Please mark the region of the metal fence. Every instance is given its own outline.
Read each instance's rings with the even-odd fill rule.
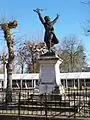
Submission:
[[[76,89],[71,89],[69,88],[65,90],[65,94],[61,95],[57,94],[50,93],[52,94],[46,94],[48,93],[43,94],[35,93],[34,90],[23,90],[17,89],[19,90],[13,89],[12,94],[12,102],[8,103],[5,102],[5,91],[1,90],[0,93],[0,114],[3,115],[8,115],[25,116],[42,116],[48,118],[48,117],[61,118],[90,118],[90,90],[88,88]]]

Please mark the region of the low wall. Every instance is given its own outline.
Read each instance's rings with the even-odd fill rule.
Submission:
[[[90,120],[90,119],[86,118],[87,119],[83,118],[81,119],[67,118],[52,118],[38,117],[33,117],[21,116],[22,117],[14,116],[10,116],[0,115],[0,120]]]

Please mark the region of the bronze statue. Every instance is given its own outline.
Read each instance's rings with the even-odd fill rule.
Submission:
[[[38,15],[41,22],[44,26],[45,30],[44,41],[45,42],[47,47],[50,52],[51,48],[52,46],[53,48],[54,44],[58,44],[59,42],[54,32],[54,30],[53,26],[56,22],[59,17],[58,13],[56,17],[53,21],[51,21],[49,16],[45,16],[43,20],[43,17],[41,15],[41,11],[43,11],[43,9],[36,8],[38,9],[34,10],[34,13],[35,11]]]

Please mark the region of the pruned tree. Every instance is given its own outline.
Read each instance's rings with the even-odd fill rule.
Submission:
[[[29,72],[35,73],[33,72],[38,72],[38,69],[37,62],[36,62],[40,55],[44,53],[44,49],[46,48],[45,43],[40,43],[42,42],[38,43],[34,41],[25,41],[25,42],[21,44],[17,52],[17,57],[18,65],[20,65],[22,73],[23,72],[24,72],[26,71],[23,71],[25,66],[27,66],[27,68],[26,73],[27,71],[28,72],[31,73]]]
[[[61,44],[60,50],[59,53],[60,51],[60,56],[63,60],[62,64],[61,65],[61,69],[60,67],[61,71],[62,72],[73,72],[82,71],[82,69],[86,64],[85,59],[86,57],[84,51],[84,47],[80,42],[80,40],[79,42],[75,36],[71,36],[69,37],[65,37]]]
[[[12,100],[12,71],[13,67],[14,55],[14,42],[12,37],[11,34],[10,30],[17,27],[17,21],[13,20],[15,21],[13,21],[6,23],[0,24],[1,28],[2,29],[4,33],[4,37],[6,41],[8,49],[8,53],[7,68],[7,84],[6,97],[6,101],[9,102]]]

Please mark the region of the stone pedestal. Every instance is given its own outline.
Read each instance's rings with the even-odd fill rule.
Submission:
[[[61,85],[60,76],[60,70],[59,66],[62,62],[63,61],[54,55],[49,55],[51,56],[47,55],[49,56],[41,56],[39,60],[38,58],[38,61],[40,66],[39,81],[40,84],[39,85],[40,94],[46,93],[50,93],[54,91],[55,91],[56,87],[56,86],[60,86]]]

